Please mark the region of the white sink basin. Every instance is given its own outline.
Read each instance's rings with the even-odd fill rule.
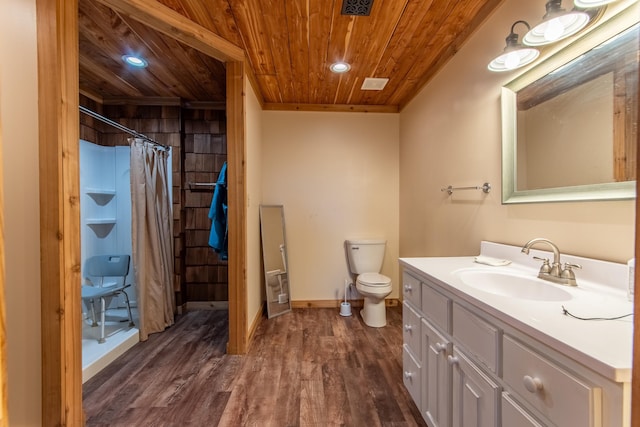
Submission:
[[[559,285],[551,283],[535,277],[531,277],[511,272],[504,272],[481,270],[461,270],[456,273],[463,283],[478,290],[496,295],[528,300],[545,301],[564,301],[572,299],[572,295]]]

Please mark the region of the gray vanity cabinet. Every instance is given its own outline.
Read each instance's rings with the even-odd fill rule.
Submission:
[[[497,330],[465,310],[455,306],[451,298],[447,296],[423,278],[419,279],[405,272],[403,276],[403,283],[411,283],[405,290],[414,292],[417,281],[421,288],[419,305],[414,293],[412,300],[405,299],[403,307],[403,315],[405,335],[405,347],[415,348],[415,337],[408,331],[413,331],[416,317],[421,318],[420,350],[411,353],[420,358],[421,384],[420,399],[415,401],[428,425],[432,427],[495,427],[498,420],[497,412],[500,389],[480,368],[453,343],[453,327],[455,318],[462,329],[459,335],[467,339],[470,348],[477,348],[484,359],[495,360],[495,340],[485,343],[486,336],[493,337]],[[413,367],[409,361],[405,367],[405,376]],[[407,339],[414,343],[407,347]]]
[[[499,318],[474,305],[427,274],[406,267],[403,272],[403,323],[404,383],[429,427],[532,427],[551,426],[608,427],[629,426],[629,384],[616,383],[581,365],[544,342],[523,333]]]

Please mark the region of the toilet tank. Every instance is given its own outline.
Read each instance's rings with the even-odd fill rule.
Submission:
[[[382,239],[374,240],[347,240],[346,245],[350,271],[355,274],[359,274],[371,272],[379,273],[383,263],[386,241]]]

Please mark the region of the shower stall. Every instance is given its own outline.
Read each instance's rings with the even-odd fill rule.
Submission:
[[[80,139],[81,255],[83,267],[86,259],[96,255],[132,255],[131,218],[130,161],[130,148],[126,146],[111,147],[99,145]],[[92,325],[89,306],[83,302],[82,308],[83,318],[82,342],[83,352],[83,380],[85,381],[138,341],[138,330],[134,327],[129,327],[127,311],[123,296],[107,300],[106,319],[105,323],[106,339],[104,343],[99,343],[100,328]],[[134,323],[137,323],[137,314],[136,285],[134,279],[134,269],[130,268],[126,283],[133,285],[127,289],[134,315]]]

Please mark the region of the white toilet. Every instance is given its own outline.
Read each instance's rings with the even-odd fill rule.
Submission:
[[[379,273],[383,263],[386,240],[347,240],[346,245],[350,271],[354,274],[358,275],[356,281],[356,288],[360,294],[364,297],[364,306],[360,313],[365,324],[372,327],[382,327],[386,325],[386,316],[385,297],[391,293],[392,288],[391,279]]]

